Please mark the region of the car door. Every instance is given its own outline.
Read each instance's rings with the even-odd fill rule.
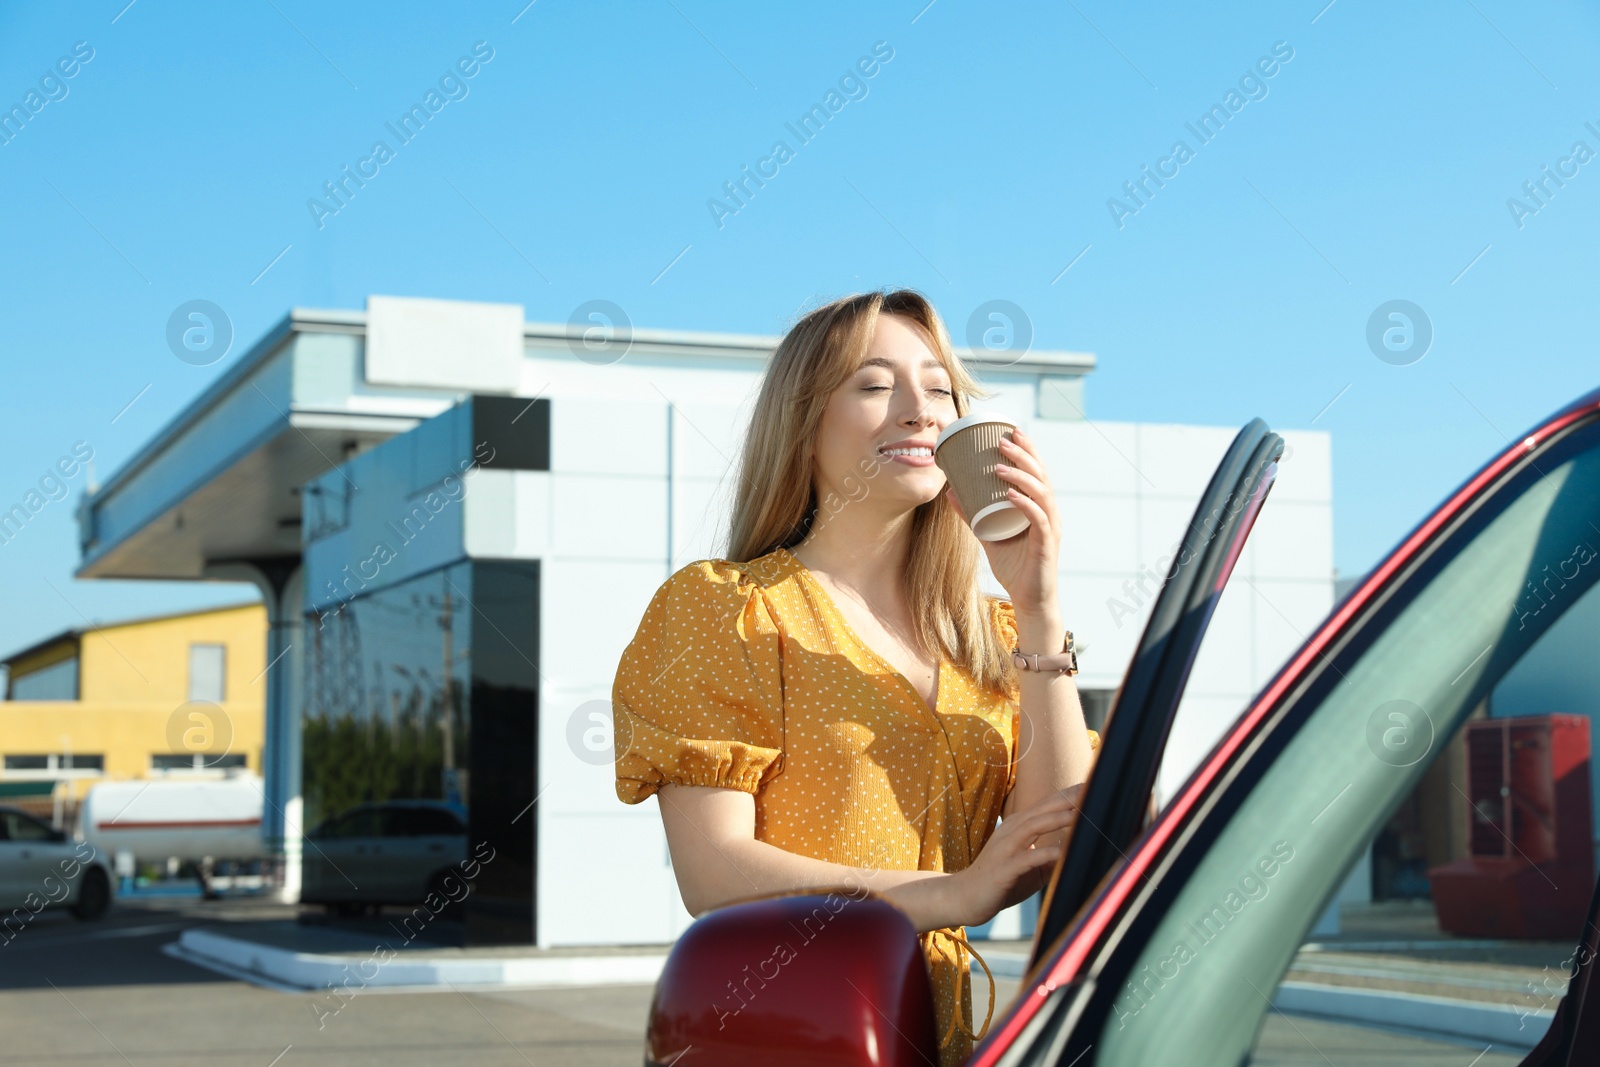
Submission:
[[[0,810],[0,891],[3,895],[3,902],[14,908],[23,905],[30,894],[36,894],[39,900],[62,900],[63,890],[56,864],[63,850],[56,833],[46,824],[20,811]]]
[[[395,903],[419,902],[424,898],[430,874],[444,862],[429,856],[430,844],[436,844],[426,836],[429,808],[413,803],[392,803],[383,807],[379,836],[370,843],[371,854],[368,863],[374,895],[372,899]]]
[[[468,860],[468,842],[466,825],[454,811],[441,806],[419,806],[412,826],[413,846],[417,859],[414,884],[420,891],[414,899],[423,899],[436,876],[453,869],[457,869]],[[447,893],[461,893],[456,882],[451,882]]]
[[[348,898],[333,881],[340,878],[334,868],[338,860],[328,854],[329,847],[336,847],[334,839],[343,816],[335,816],[326,819],[303,836],[302,845],[302,900],[308,903],[329,903]]]
[[[395,903],[416,903],[424,901],[435,876],[467,859],[465,826],[452,811],[432,801],[387,804],[382,810],[381,838],[374,840],[368,863],[374,899]]]
[[[377,807],[364,806],[351,809],[329,820],[313,835],[307,838],[303,860],[310,899],[319,902],[359,902],[379,899],[375,891],[379,873],[373,862],[373,845],[380,839],[382,814]]]
[[[1371,839],[1419,780],[1447,739],[1536,641],[1600,579],[1600,390],[1536,425],[1463,483],[1343,599],[1246,709],[1148,829],[1131,843],[1031,969],[1022,991],[969,1062],[975,1067],[993,1064],[1125,1065],[1174,1062],[1231,1067],[1247,1062],[1273,993],[1301,943]],[[1591,989],[1592,957],[1562,1004],[1563,1030],[1527,1059],[1540,1067],[1600,1062]],[[1124,724],[1112,720],[1105,739],[1108,748]]]
[[[1166,744],[1192,666],[1217,603],[1276,476],[1284,442],[1259,418],[1242,427],[1219,463],[1197,505],[1111,707],[1096,762],[1080,802],[1080,833],[1075,831],[1044,895],[1029,961],[1030,971],[1060,936],[1095,887],[1140,833]]]

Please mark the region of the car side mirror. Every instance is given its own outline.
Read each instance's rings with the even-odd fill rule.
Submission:
[[[668,1067],[690,1052],[695,1067],[746,1067],[753,1062],[781,1065],[880,1065],[886,1067],[922,1067],[939,1062],[930,978],[917,932],[905,912],[868,889],[838,889],[737,901],[704,914],[681,935],[666,960],[651,1002],[644,1063]]]
[[[68,836],[64,831],[52,829],[51,834],[51,841],[55,843],[66,843],[68,840]]]

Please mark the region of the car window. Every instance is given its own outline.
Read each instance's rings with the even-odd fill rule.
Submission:
[[[416,836],[419,832],[418,828],[420,811],[415,808],[403,805],[384,808],[381,813],[381,837],[399,837]]]
[[[322,836],[331,839],[376,837],[382,835],[379,810],[367,809],[347,813],[329,823]]]
[[[439,808],[420,808],[415,810],[410,833],[420,836],[459,836],[465,834],[466,830],[457,817],[450,812]]]
[[[6,837],[13,841],[32,842],[46,842],[54,839],[54,833],[49,827],[29,816],[19,812],[6,812],[0,820],[4,822],[6,829]]]
[[[1423,563],[1406,601],[1388,606],[1388,621],[1372,623],[1347,653],[1336,651],[1338,674],[1305,713],[1304,721],[1222,827],[1138,952],[1099,1033],[1096,1063],[1124,1065],[1169,1062],[1178,1048],[1191,1052],[1190,1063],[1244,1063],[1272,994],[1301,944],[1351,868],[1472,710],[1547,628],[1600,576],[1600,532],[1593,523],[1600,490],[1600,455],[1590,431],[1555,446],[1506,490],[1510,502],[1466,519],[1477,531],[1451,554]]]

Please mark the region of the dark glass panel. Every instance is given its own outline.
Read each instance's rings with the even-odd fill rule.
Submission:
[[[469,848],[481,865],[467,908],[468,944],[531,943],[535,940],[534,861],[536,850],[534,798],[536,794],[540,583],[537,561],[475,561],[474,570],[471,700],[474,715]]]

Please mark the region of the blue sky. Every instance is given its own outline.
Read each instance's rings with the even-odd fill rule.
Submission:
[[[1027,311],[1038,346],[1096,352],[1086,411],[1093,419],[1320,428],[1333,434],[1336,565],[1347,575],[1365,570],[1489,454],[1541,416],[1600,383],[1594,345],[1600,162],[1573,156],[1577,140],[1600,153],[1595,11],[1564,2],[1530,8],[1496,0],[1381,5],[1355,0],[1211,6],[1075,3],[716,4],[702,0],[572,3],[326,5],[296,0],[227,3],[114,2],[0,7],[0,104],[9,110],[83,41],[94,53],[0,149],[0,343],[8,390],[0,434],[0,505],[15,503],[79,440],[89,443],[102,481],[292,306],[361,308],[370,292],[522,303],[531,320],[561,321],[588,299],[619,303],[637,326],[779,334],[802,305],[853,290],[908,284],[929,294],[959,338],[980,303],[1008,299]],[[73,580],[81,475],[0,552],[0,649],[13,650],[63,626],[250,597],[247,587]],[[171,311],[194,298],[220,304],[236,330],[232,353],[209,367],[176,360],[164,341]],[[1366,340],[1373,310],[1397,298],[1422,308],[1434,337],[1420,360],[1380,360]],[[491,50],[419,136],[403,146],[385,129],[480,43]],[[822,132],[802,146],[786,128],[877,48],[884,56]],[[306,204],[383,138],[395,152],[337,213],[317,220]],[[707,202],[784,139],[795,152],[720,228]],[[1188,127],[1232,90],[1238,110],[1204,143]],[[1148,168],[1171,175],[1139,205],[1122,192]]]

